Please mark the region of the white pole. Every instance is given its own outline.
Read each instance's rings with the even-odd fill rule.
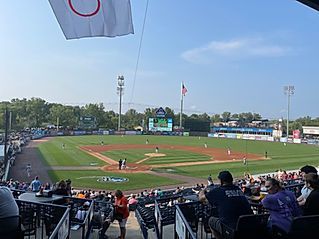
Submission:
[[[59,117],[57,117],[57,131],[59,131]]]
[[[183,108],[183,93],[181,96],[181,104],[180,119],[180,129],[182,129],[182,122]]]

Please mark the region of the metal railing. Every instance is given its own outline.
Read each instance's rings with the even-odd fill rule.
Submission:
[[[196,235],[193,231],[188,222],[184,216],[182,211],[180,207],[182,205],[176,205],[176,210],[175,219],[176,217],[175,224],[175,239],[179,238],[180,239],[196,239]]]
[[[70,233],[69,220],[69,215],[70,209],[66,206],[56,205],[52,204],[44,203],[33,202],[16,199],[16,202],[19,208],[19,212],[21,219],[21,225],[24,236],[24,238],[31,238],[35,239],[42,238],[50,238],[59,225],[63,225],[63,229],[57,230],[59,231],[58,236],[52,237],[52,239],[64,239],[68,237]]]
[[[66,239],[69,237],[70,233],[70,207],[69,209],[68,207],[63,216],[49,238],[50,239]]]

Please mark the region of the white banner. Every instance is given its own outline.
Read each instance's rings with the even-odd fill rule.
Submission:
[[[86,37],[95,37],[99,36],[112,37],[126,35],[134,32],[132,20],[130,0],[49,0],[54,13],[67,40],[68,39],[76,39]]]

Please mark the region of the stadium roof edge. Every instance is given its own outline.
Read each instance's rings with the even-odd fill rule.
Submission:
[[[306,5],[318,11],[319,11],[319,0],[297,0],[297,1]]]

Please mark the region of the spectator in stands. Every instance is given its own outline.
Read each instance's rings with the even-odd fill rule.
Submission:
[[[71,196],[72,187],[71,184],[72,183],[70,179],[67,179],[66,182],[66,189],[68,193],[69,196]]]
[[[129,198],[128,204],[131,205],[136,205],[138,202],[138,200],[136,200],[136,196],[134,193],[130,199]]]
[[[211,186],[209,185],[214,184],[213,181],[212,176],[211,178],[211,174],[210,173],[207,179],[207,186]]]
[[[192,186],[192,191],[196,193],[199,193],[202,189],[202,187],[198,184],[196,184],[193,188]]]
[[[79,198],[84,199],[85,197],[84,191],[79,191],[76,196],[76,198]]]
[[[59,195],[65,196],[69,196],[68,192],[66,188],[67,186],[65,181],[63,180],[61,180],[58,184],[57,188],[53,191],[54,194]]]
[[[174,193],[174,194],[178,194],[182,192],[182,191],[178,185]]]
[[[262,205],[268,210],[270,214],[269,223],[269,228],[272,234],[275,236],[279,235],[284,236],[289,232],[291,224],[293,217],[300,216],[301,212],[296,199],[295,195],[291,192],[283,189],[279,181],[274,178],[271,178],[266,181],[265,186],[267,190],[268,194],[262,201]]]
[[[7,219],[3,220],[1,220],[0,227],[0,238],[2,238],[1,236],[1,232],[8,231],[6,232],[18,230],[17,229],[19,225],[19,218],[13,216],[19,216],[19,209],[11,192],[9,188],[4,186],[0,186],[0,219],[1,219],[7,218]],[[13,217],[12,218],[8,218],[9,217]]]
[[[111,223],[114,219],[114,209],[112,206],[111,210],[108,215],[107,214],[103,222],[102,223],[102,228],[99,232],[99,239],[108,239],[108,238],[105,234]]]
[[[306,183],[303,188],[301,190],[301,197],[300,195],[297,199],[299,205],[302,206],[305,204],[307,198],[311,192],[311,189],[307,187]],[[311,173],[317,174],[317,169],[315,167],[308,165],[306,165],[300,169],[301,175],[304,181],[305,175]]]
[[[51,188],[51,186],[49,182],[47,182],[44,186],[45,191],[46,190],[50,190]]]
[[[313,173],[309,173],[305,175],[305,183],[307,186],[307,188],[311,189],[311,192],[307,198],[304,207],[304,215],[319,215],[319,184],[318,175]]]
[[[90,206],[90,202],[86,201],[81,208],[79,208],[75,217],[75,218],[81,222],[83,222],[84,221],[87,214],[87,212]]]
[[[155,193],[157,197],[161,197],[165,194],[163,192],[160,188],[155,192],[157,193]]]
[[[209,220],[209,225],[212,231],[217,239],[222,238],[222,224],[234,229],[238,220],[239,216],[253,213],[250,206],[248,201],[239,187],[233,184],[233,177],[229,171],[223,171],[219,173],[218,178],[220,181],[221,187],[216,187],[208,192],[202,190],[199,194],[199,199],[202,203],[207,200],[212,206],[216,206],[218,212],[219,218],[212,216]]]
[[[120,239],[125,239],[126,231],[126,223],[129,216],[129,211],[127,206],[128,204],[128,202],[126,198],[120,190],[117,190],[115,193],[115,198],[116,196],[115,203],[115,214],[114,218],[119,221],[120,231]]]
[[[31,183],[30,187],[33,192],[39,192],[41,188],[41,183],[37,175],[35,178]]]

